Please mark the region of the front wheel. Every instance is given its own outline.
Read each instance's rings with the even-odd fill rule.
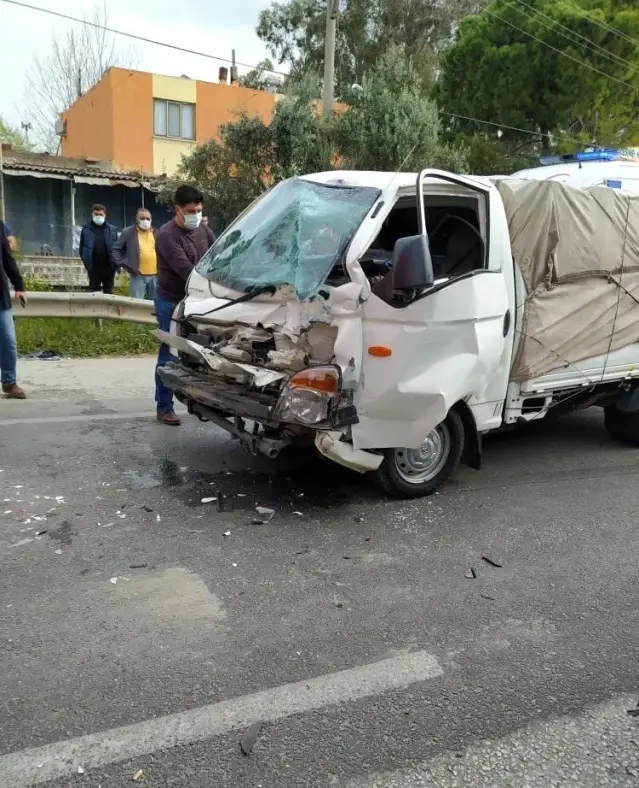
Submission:
[[[626,412],[619,410],[614,403],[605,408],[605,426],[611,438],[617,441],[635,446],[639,446],[639,412]]]
[[[464,448],[464,426],[459,414],[451,411],[443,422],[433,429],[420,447],[416,449],[399,448],[385,449],[383,462],[377,472],[378,481],[388,495],[397,498],[415,498],[430,495],[447,481],[458,468]]]

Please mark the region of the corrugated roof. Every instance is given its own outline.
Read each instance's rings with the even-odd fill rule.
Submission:
[[[146,181],[155,179],[152,175],[133,171],[121,171],[113,168],[111,162],[102,160],[97,161],[23,151],[3,148],[3,167],[9,169],[73,176],[85,176],[121,180]]]

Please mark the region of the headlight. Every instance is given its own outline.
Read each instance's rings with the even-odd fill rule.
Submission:
[[[170,326],[170,333],[177,336],[181,336],[180,323],[183,318],[184,312],[184,301],[180,301],[176,306],[172,314],[172,318]]]
[[[311,426],[326,421],[329,415],[331,403],[338,395],[340,390],[341,376],[339,368],[331,366],[308,368],[294,375],[289,381],[281,395],[275,410],[275,417],[280,421],[298,423]]]

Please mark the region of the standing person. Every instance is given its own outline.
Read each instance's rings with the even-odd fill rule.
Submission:
[[[150,212],[144,208],[139,208],[136,214],[136,224],[128,227],[123,230],[114,245],[112,256],[115,267],[125,269],[130,275],[130,295],[134,298],[155,300],[157,272],[156,232],[152,227],[152,220]]]
[[[204,210],[202,211],[201,224],[208,227],[209,225],[209,220],[208,211]]]
[[[0,254],[1,258],[0,269],[0,376],[2,392],[6,398],[15,399],[26,399],[26,394],[17,384],[16,380],[17,364],[17,345],[11,298],[10,285],[15,288],[16,294],[22,305],[26,307],[27,299],[24,282],[11,251],[4,223],[0,220]]]
[[[200,191],[191,186],[185,185],[177,189],[174,196],[174,218],[159,229],[156,239],[156,247],[158,262],[157,293],[155,304],[159,329],[169,331],[173,312],[178,303],[184,298],[186,282],[195,265],[213,243],[214,237],[209,227],[201,224],[203,196]],[[174,411],[173,392],[162,383],[155,369],[157,420],[165,424],[179,427],[180,421]],[[161,367],[174,359],[168,345],[162,344],[159,349],[157,367]]]
[[[89,283],[91,292],[98,292],[102,290],[105,294],[112,294],[113,290],[116,268],[112,255],[113,247],[117,239],[117,231],[115,226],[106,222],[106,208],[100,204],[93,205],[91,220],[82,228],[79,247],[79,253],[89,276]]]

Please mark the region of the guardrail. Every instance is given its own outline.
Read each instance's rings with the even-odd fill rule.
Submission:
[[[38,318],[84,318],[107,319],[154,325],[158,324],[154,316],[154,303],[148,300],[136,299],[118,295],[107,295],[98,292],[94,293],[74,292],[70,293],[48,292],[28,292],[28,306],[23,309],[16,298],[13,302],[13,315],[17,318],[29,317]]]

